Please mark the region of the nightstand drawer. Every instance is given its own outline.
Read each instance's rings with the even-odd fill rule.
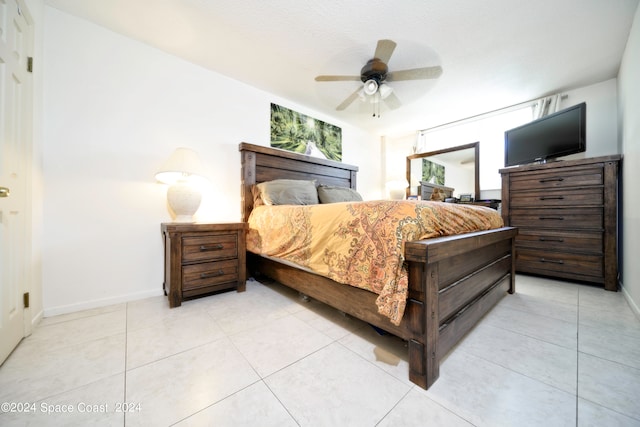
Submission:
[[[183,237],[183,263],[223,259],[237,257],[238,251],[237,233],[232,234],[212,235]]]
[[[183,292],[219,284],[238,281],[238,259],[231,259],[231,260],[203,263],[183,266],[182,286]]]

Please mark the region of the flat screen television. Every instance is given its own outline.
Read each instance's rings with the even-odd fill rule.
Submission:
[[[505,167],[553,160],[559,157],[586,151],[586,103],[581,103],[515,128],[505,131]]]

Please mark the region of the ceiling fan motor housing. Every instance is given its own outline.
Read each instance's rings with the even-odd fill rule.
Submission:
[[[378,85],[385,80],[387,75],[388,69],[387,65],[378,58],[373,58],[368,61],[361,69],[361,80],[363,83],[371,79],[375,80]]]

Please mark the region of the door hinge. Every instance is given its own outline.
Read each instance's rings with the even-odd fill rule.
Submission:
[[[29,292],[27,292],[23,294],[23,300],[24,308],[29,308]]]
[[[33,72],[33,57],[28,57],[27,60],[27,71],[29,72]]]

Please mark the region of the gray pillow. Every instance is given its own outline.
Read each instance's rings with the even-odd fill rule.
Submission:
[[[318,197],[321,203],[325,204],[326,203],[348,202],[355,201],[363,201],[362,197],[356,190],[349,188],[345,187],[321,185],[317,189]]]
[[[265,205],[310,205],[319,203],[317,190],[315,181],[283,179],[279,179],[256,184]]]

